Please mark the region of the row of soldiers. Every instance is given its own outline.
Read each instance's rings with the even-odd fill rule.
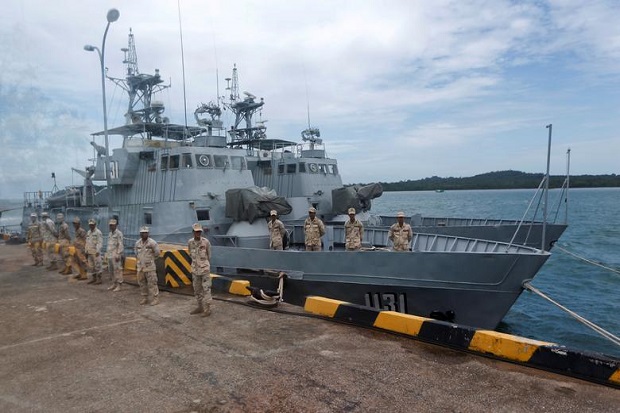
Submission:
[[[316,208],[310,207],[308,211],[308,217],[304,223],[305,247],[307,251],[321,251],[321,238],[325,233],[325,225],[316,215]],[[411,226],[404,222],[405,215],[402,211],[397,213],[397,222],[390,227],[388,238],[393,244],[393,251],[409,251],[413,233]],[[356,251],[361,249],[364,229],[363,225],[360,221],[356,219],[356,212],[355,208],[348,208],[349,219],[345,223],[345,247],[347,251]],[[270,248],[276,250],[283,250],[283,245],[282,240],[286,231],[284,225],[277,217],[277,211],[273,210],[270,213],[270,219],[268,226],[270,233]]]
[[[47,270],[58,270],[57,261],[63,261],[64,267],[59,273],[80,280],[88,280],[88,284],[102,284],[102,258],[103,236],[94,219],[88,220],[89,230],[85,231],[78,216],[73,219],[75,237],[72,241],[68,226],[62,213],[56,215],[56,225],[50,218],[48,212],[42,212],[40,222],[36,213],[31,214],[31,220],[27,233],[27,240],[35,262],[34,266],[41,266],[48,262]],[[192,226],[193,237],[188,241],[188,250],[192,260],[191,265],[194,293],[199,305],[189,314],[199,314],[205,317],[210,315],[212,302],[210,270],[211,250],[210,242],[202,236],[202,226],[197,223]],[[158,305],[159,299],[155,259],[160,255],[160,249],[156,241],[149,237],[149,227],[140,227],[140,238],[134,245],[138,283],[140,287],[141,298],[140,305]],[[123,234],[117,227],[117,219],[110,219],[106,255],[111,282],[108,290],[119,292],[123,283],[123,259],[124,251]],[[60,247],[56,253],[56,243]],[[73,274],[73,269],[77,269],[77,274]]]

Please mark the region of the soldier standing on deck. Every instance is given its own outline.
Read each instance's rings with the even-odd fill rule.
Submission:
[[[102,260],[101,253],[103,241],[103,236],[100,230],[96,226],[96,222],[93,218],[88,221],[89,225],[89,230],[86,235],[86,241],[85,248],[87,256],[88,270],[88,277],[92,279],[88,280],[88,284],[101,284],[102,266]]]
[[[121,285],[123,282],[123,278],[122,257],[124,250],[123,239],[123,235],[121,231],[117,229],[117,219],[110,219],[109,224],[109,229],[107,249],[108,267],[108,271],[110,275],[112,283],[107,289],[116,292],[121,291]]]
[[[211,315],[211,305],[212,301],[211,290],[210,263],[211,257],[211,244],[206,238],[202,237],[203,228],[198,222],[192,226],[193,230],[193,237],[188,242],[188,250],[192,261],[191,266],[194,294],[198,304],[197,308],[191,311],[190,314],[201,314],[202,318]]]
[[[286,232],[285,228],[283,224],[277,217],[277,210],[270,210],[270,220],[268,224],[270,235],[270,248],[273,250],[283,250],[283,238]]]
[[[69,248],[71,244],[71,238],[68,224],[64,220],[64,215],[60,212],[56,217],[57,223],[59,223],[58,230],[58,239],[60,246],[60,253],[62,256],[62,261],[64,264],[64,268],[58,273],[65,275],[72,275],[72,269],[70,259]]]
[[[40,224],[38,221],[36,213],[32,213],[30,217],[31,217],[31,221],[28,227],[27,232],[27,241],[29,245],[32,255],[34,259],[34,266],[39,266],[43,265],[43,253],[41,243],[42,245],[42,237],[40,228]]]
[[[86,251],[85,253],[86,237],[87,235],[85,230],[81,226],[81,222],[79,217],[74,217],[73,223],[75,234],[75,239],[73,245],[75,249],[74,254],[72,258],[72,265],[77,271],[76,279],[81,280],[87,279],[86,272]]]
[[[304,224],[305,240],[306,251],[321,251],[321,238],[325,233],[325,228],[323,222],[318,218],[316,218],[316,210],[314,207],[310,207],[308,213],[309,211],[309,217],[305,220]]]
[[[356,220],[356,213],[355,208],[348,208],[348,214],[350,219],[345,223],[345,241],[346,239],[345,247],[347,251],[355,251],[360,249],[362,244],[363,234],[363,226],[360,221]]]
[[[57,242],[57,232],[56,227],[54,223],[50,218],[47,212],[42,213],[41,231],[44,241],[46,245],[45,251],[45,255],[49,264],[46,268],[48,270],[54,270],[58,269],[57,264],[57,256],[55,252],[55,245]]]
[[[397,212],[397,223],[393,224],[390,228],[388,237],[393,243],[393,251],[408,251],[410,247],[409,246],[413,234],[411,226],[408,224],[404,223],[404,212]]]
[[[149,303],[149,296],[152,297],[150,304],[153,306],[159,304],[159,292],[157,284],[157,280],[155,260],[160,254],[159,246],[154,240],[149,237],[149,227],[143,226],[140,230],[140,235],[141,239],[136,242],[135,247],[135,253],[137,260],[137,276],[141,294],[143,298],[140,302],[140,306]]]

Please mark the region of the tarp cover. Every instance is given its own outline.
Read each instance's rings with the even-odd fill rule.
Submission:
[[[275,190],[270,189],[266,187],[253,187],[249,188],[230,189],[226,191],[226,216],[237,221],[248,221],[251,223],[258,218],[269,217],[271,210],[276,210],[279,215],[288,215],[292,210],[292,208],[285,198],[278,196]]]
[[[378,183],[374,183],[364,186],[360,186],[358,185],[340,188],[332,190],[332,207],[334,213],[339,213],[346,214],[348,209],[352,207],[356,209],[356,211],[366,211],[371,209],[371,200],[381,196],[383,192],[382,186]]]

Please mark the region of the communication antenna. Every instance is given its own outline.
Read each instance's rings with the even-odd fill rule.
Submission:
[[[179,29],[180,37],[181,54],[182,62],[182,67],[183,89],[184,115],[185,124],[185,131],[187,131],[187,110],[186,87],[185,67],[184,58],[184,50],[183,41],[182,28],[181,13],[180,0],[177,0],[178,8]]]

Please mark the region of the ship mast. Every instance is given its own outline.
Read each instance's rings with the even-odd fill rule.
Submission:
[[[232,139],[232,143],[240,143],[244,141],[248,141],[266,138],[264,122],[259,122],[259,126],[254,126],[252,119],[255,113],[261,109],[264,104],[263,98],[258,102],[256,101],[257,97],[247,91],[243,92],[246,97],[241,100],[239,93],[238,71],[237,73],[236,63],[233,68],[232,78],[226,78],[227,84],[226,90],[230,90],[229,102],[223,102],[224,106],[232,111],[235,115],[235,122],[229,133]],[[239,127],[243,121],[246,127]]]
[[[162,85],[163,81],[159,73],[159,69],[155,69],[154,75],[140,73],[138,67],[137,55],[134,36],[130,28],[128,39],[128,47],[120,49],[124,52],[125,57],[123,62],[126,66],[126,77],[123,79],[105,76],[127,92],[129,98],[127,114],[125,114],[126,124],[145,123],[169,123],[168,118],[162,116],[165,109],[163,103],[158,101],[152,101],[152,95],[170,87],[170,85]]]

